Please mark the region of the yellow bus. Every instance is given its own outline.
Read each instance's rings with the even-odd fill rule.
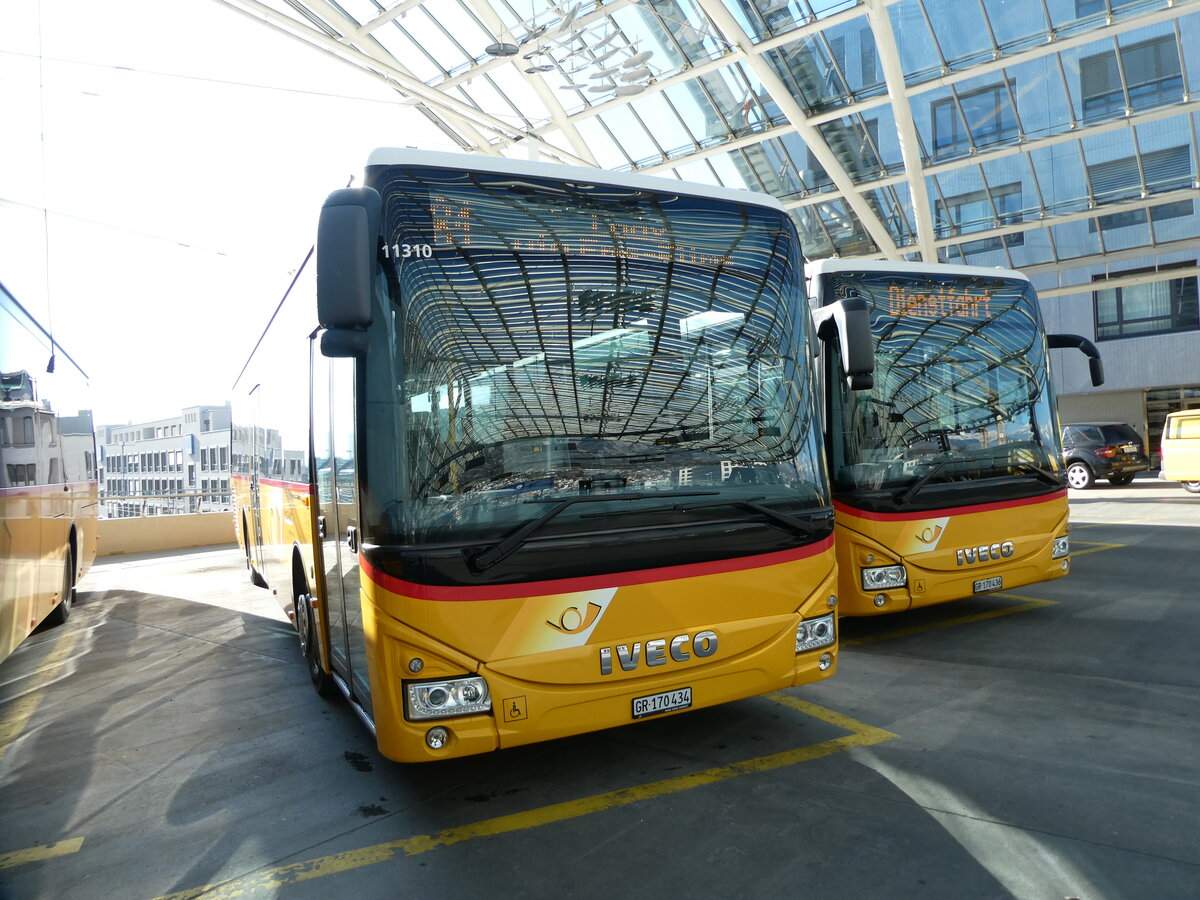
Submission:
[[[95,442],[91,411],[80,407],[86,403],[87,376],[4,286],[0,283],[0,662],[8,656],[40,623],[62,624],[70,614],[76,582],[87,572],[96,555],[98,494]]]
[[[252,580],[273,590],[293,620],[317,691],[345,694],[391,760],[424,761],[473,754],[631,723],[828,678],[836,669],[834,524],[811,368],[813,345],[797,233],[779,202],[765,196],[643,176],[484,157],[385,148],[371,154],[363,187],[335,191],[320,212],[313,284],[307,265],[283,298],[234,387],[236,524]],[[866,317],[841,316],[829,335],[870,360]]]
[[[1092,342],[1075,335],[1045,335],[1035,290],[1025,276],[1012,270],[917,263],[835,259],[812,262],[808,270],[814,310],[855,298],[869,306],[875,358],[872,389],[858,392],[847,389],[836,346],[831,345],[824,359],[827,436],[837,527],[836,547],[840,570],[839,610],[844,616],[891,613],[1063,577],[1069,570],[1068,504],[1056,405],[1049,372],[1049,348],[1076,348],[1088,356],[1093,384],[1104,381],[1099,356]]]
[[[1169,413],[1166,417],[1161,438],[1161,462],[1160,479],[1179,482],[1190,493],[1200,493],[1200,409],[1193,408]]]

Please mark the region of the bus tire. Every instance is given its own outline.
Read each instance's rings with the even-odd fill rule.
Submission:
[[[1200,493],[1200,481],[1185,481],[1181,483],[1184,489],[1192,493]]]
[[[1076,461],[1069,464],[1066,471],[1066,475],[1069,486],[1074,489],[1080,490],[1089,489],[1094,483],[1094,476],[1090,468],[1083,462]]]
[[[72,554],[68,548],[63,571],[62,595],[60,601],[45,618],[45,622],[52,627],[62,625],[68,620],[74,601],[75,590],[74,585],[74,571]]]
[[[332,695],[334,688],[332,676],[323,670],[320,659],[319,644],[315,628],[315,621],[307,591],[302,588],[296,590],[293,602],[295,617],[295,626],[298,634],[301,652],[314,688],[320,697],[328,697]]]

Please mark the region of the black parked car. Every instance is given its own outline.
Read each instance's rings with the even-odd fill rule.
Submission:
[[[1120,486],[1130,483],[1137,472],[1147,470],[1150,464],[1144,450],[1143,440],[1133,428],[1122,423],[1065,424],[1062,433],[1063,452],[1069,486],[1076,489],[1085,489],[1092,486],[1096,478],[1107,478],[1111,484]]]

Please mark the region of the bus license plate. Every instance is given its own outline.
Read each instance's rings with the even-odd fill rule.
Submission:
[[[634,698],[632,702],[632,714],[634,719],[642,718],[688,708],[692,705],[692,690],[689,686],[642,697]]]
[[[974,593],[988,592],[1000,589],[1002,586],[1002,577],[997,576],[974,581]]]

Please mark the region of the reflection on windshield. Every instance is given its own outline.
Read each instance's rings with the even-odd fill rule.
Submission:
[[[1045,341],[1033,292],[1027,283],[993,278],[865,273],[829,274],[825,287],[839,297],[855,291],[870,303],[876,348],[875,386],[871,391],[853,393],[836,386],[831,412],[836,488],[863,491],[902,488],[904,501],[941,484],[1016,475],[1057,485],[1061,463],[1047,370]]]
[[[396,169],[383,180],[389,248],[429,247],[405,256],[389,249],[367,365],[367,500],[381,531],[405,542],[492,540],[545,513],[544,503],[577,497],[648,495],[610,507],[633,516],[667,505],[677,514],[684,501],[650,496],[692,490],[730,492],[785,513],[828,503],[818,438],[814,431],[798,247],[787,217],[774,209],[605,186],[559,185],[542,193],[533,181],[513,187],[510,175]],[[539,532],[602,527],[608,504],[570,503]],[[752,507],[696,503],[695,516],[761,518]]]

